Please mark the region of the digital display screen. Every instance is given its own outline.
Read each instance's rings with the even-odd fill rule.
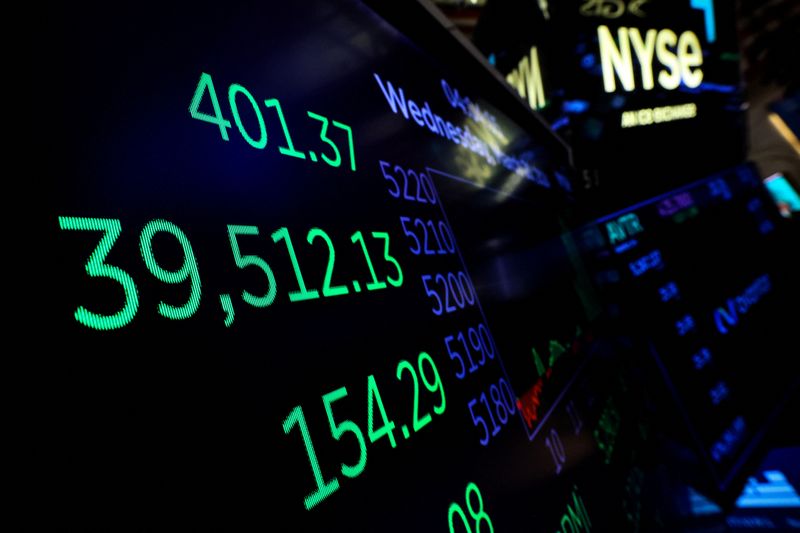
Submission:
[[[47,181],[42,215],[50,275],[44,289],[52,303],[38,312],[39,329],[25,333],[64,348],[33,361],[27,391],[28,491],[51,514],[30,519],[35,523],[151,524],[211,527],[243,524],[311,531],[513,531],[523,526],[549,532],[565,524],[585,530],[641,519],[637,498],[644,480],[630,451],[642,435],[629,430],[641,415],[620,392],[638,388],[618,371],[616,341],[596,324],[599,312],[562,219],[573,179],[567,149],[465,51],[467,70],[452,68],[422,50],[369,7],[359,2],[195,4],[189,11],[175,7],[113,6],[102,12],[79,6],[58,6],[48,13],[40,71],[67,81],[50,95],[48,157],[38,162]]]
[[[687,442],[698,448],[697,463],[706,465],[718,490],[729,487],[759,443],[776,412],[775,408],[785,403],[800,381],[785,357],[798,349],[792,333],[792,315],[779,310],[789,309],[798,296],[794,260],[787,255],[780,217],[753,166],[744,164],[602,218],[579,231],[587,265],[609,308],[614,307],[646,341],[688,428]]]
[[[33,292],[19,316],[31,318],[10,333],[27,349],[22,384],[24,498],[47,511],[28,514],[29,524],[284,528],[301,531],[551,531],[658,530],[662,522],[646,481],[658,459],[651,454],[653,401],[634,364],[642,352],[609,316],[580,234],[569,223],[575,179],[567,147],[464,49],[444,60],[421,42],[451,42],[447,31],[418,16],[416,30],[359,1],[307,2],[170,5],[57,6],[40,16],[39,60],[33,85],[47,105],[31,111],[47,125],[43,154],[28,163],[35,171],[37,230],[44,236],[18,286]],[[753,306],[736,317],[751,323],[782,285],[778,274],[759,270],[714,292],[723,327],[741,330],[725,300],[744,293]],[[655,242],[628,251],[642,280],[673,258]],[[748,414],[723,405],[726,413],[704,438],[720,438],[730,425],[743,443],[755,428]],[[625,233],[657,234],[644,218],[617,222]],[[720,372],[721,394],[741,395],[743,385]],[[683,328],[703,327],[707,318],[689,309]],[[726,471],[740,450],[732,447],[719,466]],[[683,280],[670,278],[685,295],[690,289]],[[715,365],[724,348],[709,346]]]

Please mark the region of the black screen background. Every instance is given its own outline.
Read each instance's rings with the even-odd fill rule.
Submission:
[[[363,5],[314,2],[302,5],[266,6],[259,4],[92,8],[62,7],[48,13],[35,44],[35,87],[47,104],[34,109],[35,123],[43,125],[42,155],[28,161],[27,185],[39,192],[36,263],[22,277],[33,310],[12,335],[23,340],[24,364],[18,412],[23,420],[22,497],[35,507],[27,515],[31,524],[219,527],[242,524],[305,530],[447,530],[447,508],[453,501],[463,506],[465,485],[475,481],[497,530],[555,530],[577,489],[596,527],[627,527],[635,520],[625,513],[644,499],[629,487],[646,461],[641,418],[647,403],[630,399],[647,395],[635,381],[620,378],[618,355],[631,347],[608,340],[584,343],[557,364],[543,405],[566,393],[532,441],[519,413],[483,448],[466,404],[506,376],[519,397],[533,381],[532,345],[541,351],[549,340],[570,341],[577,325],[601,338],[590,300],[561,235],[565,195],[556,187],[555,170],[569,174],[566,150],[526,115],[512,116],[505,99],[472,91],[472,76],[451,74]],[[412,256],[398,216],[440,219],[440,208],[399,201],[389,195],[377,161],[487,182],[498,189],[519,179],[390,111],[372,75],[376,72],[454,123],[466,122],[460,110],[450,108],[439,87],[442,76],[497,115],[518,153],[531,151],[553,185],[549,191],[524,182],[500,201],[472,185],[433,177],[463,258]],[[262,108],[269,140],[263,152],[246,144],[234,124],[225,143],[216,126],[191,119],[187,109],[202,71],[212,74],[224,116],[232,121],[225,92],[230,83],[243,84],[258,101],[278,97],[297,149],[321,151],[318,122],[307,119],[308,110],[352,126],[358,170],[332,167],[279,155],[284,136],[274,114]],[[406,440],[396,429],[396,450],[384,439],[368,444],[366,470],[353,480],[340,474],[340,464],[355,464],[358,452],[351,434],[332,439],[320,396],[345,385],[349,395],[335,405],[336,420],[352,420],[366,433],[367,376],[374,374],[390,419],[410,426],[413,396],[408,378],[395,379],[398,360],[411,361],[424,349],[437,363],[447,396],[447,412]],[[334,281],[369,280],[360,251],[348,241],[353,232],[387,231],[404,275],[403,287],[290,304],[286,294],[297,284],[283,243],[274,244],[268,235],[282,226],[289,228],[308,285],[319,288],[328,257],[320,243],[309,247],[303,238],[311,227],[323,228],[337,249]],[[186,321],[171,321],[157,315],[158,302],[183,303],[188,285],[159,283],[147,270],[138,249],[139,232],[148,221],[161,218],[177,224],[191,241],[202,282],[200,310]],[[115,313],[124,298],[118,283],[86,275],[85,264],[101,233],[58,230],[58,215],[120,219],[122,232],[105,261],[131,274],[139,290],[139,309],[132,323],[114,332],[91,331],[74,321],[78,304],[99,313]],[[497,345],[499,360],[460,382],[442,339],[485,318]],[[483,306],[436,318],[420,281],[421,274],[459,270],[465,265]],[[264,291],[263,273],[235,267],[226,232],[227,224],[257,225],[261,236],[241,238],[242,252],[266,259],[278,283],[278,300],[265,310],[248,307],[238,295],[245,289],[257,295]],[[324,478],[339,477],[340,489],[309,512],[302,499],[315,487],[298,428],[285,435],[280,424],[296,405],[302,405]],[[610,466],[598,452],[594,428],[608,397],[616,395],[624,423]],[[178,268],[182,255],[174,238],[158,235],[154,252],[165,268]],[[568,457],[559,475],[544,440],[552,428],[560,433]],[[226,330],[218,296],[231,293],[236,311],[234,325]],[[586,425],[576,433],[563,406],[572,398]],[[238,99],[247,132],[258,131],[243,99]],[[505,279],[491,269],[498,259],[519,275]],[[420,411],[430,412],[438,399],[422,389]],[[379,280],[393,274],[388,264],[374,260]],[[367,239],[372,258],[380,258],[381,242]]]

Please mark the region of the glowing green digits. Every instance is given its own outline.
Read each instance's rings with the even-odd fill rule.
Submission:
[[[258,149],[264,149],[267,144],[267,133],[263,117],[257,104],[254,98],[247,89],[238,84],[231,84],[228,90],[228,97],[230,106],[234,116],[234,120],[242,136],[248,144]],[[260,129],[260,137],[256,142],[247,132],[242,123],[236,101],[236,95],[242,93],[249,101],[255,113]]]
[[[384,259],[388,262],[394,265],[397,271],[397,278],[393,279],[387,276],[388,283],[394,287],[398,287],[402,285],[403,279],[402,269],[397,261],[389,255],[389,234],[385,232],[372,232],[372,236],[377,239],[384,239],[385,242],[384,247]]]
[[[186,303],[181,306],[175,306],[159,301],[158,310],[161,315],[169,319],[178,320],[189,318],[196,312],[199,306],[201,297],[201,283],[196,260],[192,247],[185,233],[174,224],[168,221],[158,219],[147,223],[140,234],[140,250],[146,266],[151,273],[162,282],[173,284],[181,283],[190,278],[190,294]],[[178,270],[170,271],[163,268],[158,264],[153,254],[152,245],[152,239],[159,232],[167,233],[175,237],[181,245],[184,256],[184,262]]]
[[[351,166],[351,170],[355,172],[356,168],[354,150],[352,129],[348,126],[342,123],[338,122],[334,120],[332,122],[334,126],[346,130],[348,135],[349,151]]]
[[[433,409],[435,414],[441,414],[445,411],[446,405],[445,395],[442,382],[434,361],[429,354],[425,352],[421,352],[418,361],[418,365],[421,378],[426,389],[432,392],[439,391],[441,398],[441,402],[439,406],[435,406]],[[427,379],[423,367],[423,361],[426,361],[432,369],[435,377],[432,385]]]
[[[428,391],[440,393],[441,401],[440,405],[433,408],[435,414],[439,415],[445,411],[446,405],[445,395],[442,382],[435,364],[430,355],[425,352],[421,352],[418,357],[418,367],[420,376],[422,377],[423,384]],[[403,360],[398,363],[396,374],[397,379],[400,380],[404,369],[408,371],[411,375],[414,386],[413,428],[415,432],[431,422],[432,418],[430,413],[426,413],[421,419],[419,416],[419,388],[417,374],[414,368],[408,361]],[[434,372],[434,382],[430,383],[423,369],[423,361],[427,362]]]
[[[480,531],[480,525],[482,519],[489,525],[489,531],[493,533],[493,525],[489,516],[484,510],[484,506],[481,493],[476,484],[471,482],[467,486],[465,498],[470,515],[476,522],[475,524],[476,532]],[[470,497],[470,490],[477,496],[479,506],[477,511],[474,510],[471,504]]]
[[[377,440],[385,435],[389,438],[392,448],[396,448],[396,441],[394,437],[393,432],[395,425],[394,421],[389,421],[376,383],[373,375],[368,376],[368,424],[367,426],[369,439],[373,443]],[[376,402],[383,423],[383,427],[377,430],[374,429],[374,405]]]
[[[335,143],[330,139],[326,135],[328,127],[328,118],[309,111],[307,111],[308,116],[316,120],[319,120],[322,124],[320,134],[320,139],[329,145],[333,150],[335,158],[331,159],[321,152],[322,159],[329,165],[338,168],[341,164],[341,156]]]
[[[408,361],[402,360],[397,367],[396,376],[399,381],[401,379],[402,371],[407,369],[411,375],[414,386],[414,391],[413,426],[414,432],[418,431],[431,422],[432,418],[430,413],[426,413],[422,418],[419,418],[419,388],[417,376],[413,366]]]
[[[292,302],[319,298],[319,294],[317,290],[307,290],[300,268],[299,264],[292,242],[291,237],[286,227],[282,227],[271,235],[272,239],[276,243],[282,240],[286,243],[287,249],[289,253],[291,262],[298,282],[299,291],[292,291],[288,293],[289,298]]]
[[[278,148],[281,154],[302,159],[306,158],[305,153],[295,150],[281,107],[279,100],[275,98],[273,99],[264,100],[265,108],[275,107],[280,123],[282,127],[287,146]]]
[[[307,240],[309,244],[313,244],[313,242],[317,237],[322,238],[328,247],[329,255],[329,259],[323,284],[322,291],[323,296],[329,297],[349,294],[348,288],[342,285],[338,286],[331,286],[331,281],[335,259],[335,252],[332,241],[324,231],[318,228],[312,228],[307,235]]]
[[[266,148],[268,139],[267,130],[262,112],[252,94],[242,85],[234,83],[228,87],[228,101],[236,125],[244,140],[252,147],[258,149]],[[211,75],[202,71],[189,106],[189,113],[192,118],[218,126],[223,140],[230,141],[228,131],[231,127],[231,121],[224,118]],[[352,128],[345,124],[307,110],[307,116],[321,123],[319,137],[332,151],[330,155],[323,152],[319,153],[323,161],[336,169],[342,165],[342,156],[338,146],[328,135],[331,129],[340,129],[347,133],[347,145],[351,171],[356,171],[354,142]],[[317,163],[317,152],[312,150],[307,153],[295,148],[282,107],[278,98],[264,99],[264,106],[268,109],[274,108],[284,134],[285,146],[278,146],[279,154],[304,160],[309,159],[313,163]],[[242,119],[236,96],[242,93],[252,106],[259,131],[255,138],[248,132]],[[207,92],[213,114],[199,109]]]
[[[341,469],[342,474],[348,477],[356,477],[364,470],[367,459],[367,450],[363,434],[359,427],[353,422],[349,420],[345,420],[338,424],[335,423],[332,411],[332,403],[347,396],[347,392],[345,387],[340,388],[324,395],[322,399],[328,419],[332,435],[336,440],[340,440],[343,434],[347,432],[352,432],[357,439],[360,451],[359,460],[357,464],[353,466],[346,465],[342,462]]]
[[[296,425],[299,427],[315,481],[318,488],[309,494],[304,498],[305,509],[310,510],[339,489],[339,481],[335,477],[328,481],[324,481],[321,471],[320,465],[315,452],[308,427],[302,410],[301,406],[295,406],[283,423],[283,430],[286,435]]]
[[[359,242],[363,252],[371,275],[373,280],[372,283],[368,283],[366,286],[368,290],[372,290],[385,289],[387,286],[385,282],[379,282],[376,275],[374,268],[361,231],[358,231],[351,236],[351,241],[354,243]]]
[[[484,509],[484,504],[480,490],[475,483],[471,482],[467,486],[465,494],[465,500],[470,515],[475,522],[474,528],[474,533],[482,532],[481,521],[485,522],[488,526],[488,532],[493,533],[494,531],[491,519]],[[467,533],[473,533],[468,521],[466,515],[461,507],[458,503],[453,502],[449,507],[448,512],[448,518],[450,533],[455,533],[453,521],[453,516],[458,515],[466,529]],[[479,509],[475,510],[470,499],[470,491],[477,496],[478,508]]]
[[[276,281],[272,270],[266,262],[258,256],[252,255],[242,256],[237,239],[237,235],[252,235],[257,236],[259,232],[258,228],[254,226],[234,225],[228,225],[228,234],[234,259],[236,266],[242,269],[252,265],[261,269],[267,277],[268,285],[267,292],[262,296],[256,296],[245,290],[242,291],[242,300],[255,307],[266,307],[270,305],[274,302],[276,294]]]
[[[222,137],[225,141],[229,140],[227,129],[231,128],[231,123],[223,118],[216,93],[211,76],[206,73],[202,73],[189,107],[189,111],[192,118],[218,125]],[[199,111],[200,102],[206,89],[208,89],[209,95],[214,112],[213,116]]]
[[[467,532],[467,533],[471,533],[471,529],[466,515],[461,507],[457,503],[453,502],[450,506],[448,510],[448,518],[450,533],[455,533],[453,521],[453,516],[457,514],[460,518],[463,525]]]
[[[77,322],[89,328],[100,330],[109,330],[121,328],[128,324],[134,317],[138,309],[139,300],[136,286],[131,276],[118,267],[106,264],[104,262],[114,243],[121,233],[121,222],[117,219],[109,219],[74,217],[58,217],[59,225],[61,230],[100,231],[104,234],[87,261],[85,268],[89,277],[107,277],[121,284],[125,295],[125,303],[119,311],[111,315],[103,315],[92,312],[80,305],[73,314]]]

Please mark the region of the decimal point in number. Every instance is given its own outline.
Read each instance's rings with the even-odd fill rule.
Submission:
[[[353,283],[353,287],[355,291],[355,292],[359,292],[362,290],[358,281],[354,281]]]
[[[404,437],[404,438],[408,439],[410,435],[410,433],[407,426],[405,425],[404,424],[401,428],[402,433]]]
[[[313,151],[309,151],[309,157],[313,163],[317,161],[317,156],[315,152]]]

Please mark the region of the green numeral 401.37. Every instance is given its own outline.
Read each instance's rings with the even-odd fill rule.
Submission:
[[[304,160],[308,158],[314,164],[320,159],[329,166],[341,167],[342,157],[336,141],[328,136],[330,126],[343,130],[347,135],[347,145],[351,170],[355,172],[356,168],[352,129],[348,125],[307,110],[307,115],[310,119],[320,122],[319,140],[325,145],[317,148],[319,154],[313,149],[305,152],[296,148],[280,103],[277,98],[264,99],[264,108],[274,109],[282,129],[285,144],[278,147],[278,151],[283,155]],[[231,113],[238,130],[244,140],[252,147],[261,150],[266,148],[268,139],[266,124],[260,108],[256,100],[244,86],[234,83],[228,87],[228,101]],[[218,126],[222,139],[229,142],[228,130],[232,127],[230,121],[224,118],[211,75],[206,73],[202,73],[189,106],[189,112],[192,118]],[[241,112],[249,106],[258,128],[251,127],[251,131],[246,130]],[[207,93],[211,106],[211,113],[199,109]]]

